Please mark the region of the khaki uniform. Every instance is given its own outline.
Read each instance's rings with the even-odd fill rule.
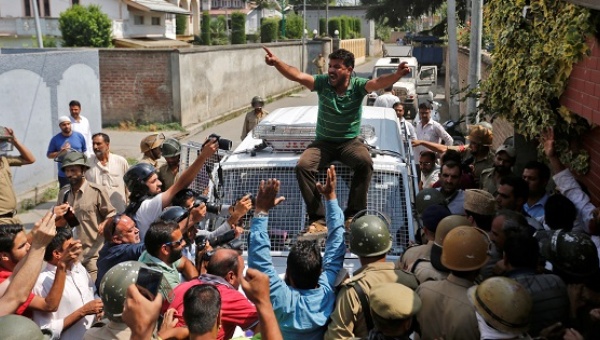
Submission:
[[[428,243],[423,245],[413,246],[407,249],[403,254],[396,264],[396,268],[408,271],[412,268],[413,264],[419,259],[424,258],[429,258],[433,244],[433,241],[429,241]]]
[[[69,190],[67,201],[73,209],[75,215],[81,224],[74,229],[74,235],[76,235],[76,239],[81,240],[82,246],[82,263],[92,278],[92,282],[96,281],[97,268],[96,264],[99,251],[105,242],[103,236],[98,234],[98,226],[106,219],[115,215],[115,209],[110,202],[106,190],[102,187],[96,184],[85,181],[77,192],[70,191],[71,187],[70,185],[63,187],[60,192],[58,197],[57,204],[62,204],[64,199],[65,193]]]
[[[267,111],[263,110],[257,115],[254,110],[250,110],[246,115],[244,119],[244,122],[242,130],[241,139],[242,140],[246,137],[249,132],[253,130],[260,121],[270,113]]]
[[[495,172],[493,167],[492,167],[482,171],[480,178],[479,185],[480,185],[480,189],[485,190],[492,194],[493,196],[496,192],[498,187],[494,179],[494,174]]]
[[[128,340],[131,338],[132,332],[130,328],[124,323],[120,323],[112,321],[109,321],[108,323],[100,327],[93,327],[87,330],[84,336],[83,340],[101,340],[105,339],[124,340]]]
[[[490,151],[486,157],[480,160],[475,160],[473,164],[474,169],[473,173],[474,177],[474,179],[479,186],[479,181],[483,170],[493,167],[494,163],[494,159],[495,157],[494,153]]]
[[[158,175],[159,179],[162,183],[162,185],[161,189],[163,192],[169,189],[176,182],[180,175],[180,174],[179,170],[175,175],[173,172],[169,167],[170,166],[166,163],[161,165],[158,169]]]
[[[138,162],[143,163],[147,163],[151,165],[156,169],[158,169],[162,163],[163,162],[159,162],[159,160],[155,160],[147,156],[145,156]]]
[[[422,302],[422,308],[417,314],[417,320],[420,326],[421,334],[421,339],[441,339],[480,340],[480,335],[475,310],[469,301],[467,292],[468,288],[475,284],[470,281],[450,274],[445,281],[431,281],[422,283],[416,291]]]
[[[0,156],[0,222],[8,224],[20,224],[20,221],[15,217],[17,205],[16,195],[14,191],[10,166],[20,166],[25,164],[20,156]]]
[[[435,268],[431,263],[429,258],[421,258],[413,264],[410,270],[415,276],[420,284],[428,281],[441,281],[447,278],[449,273],[440,271]]]
[[[367,337],[368,333],[367,326],[364,318],[362,306],[357,291],[352,287],[355,285],[360,285],[367,297],[372,288],[378,284],[392,282],[404,285],[414,290],[418,285],[416,278],[411,274],[405,271],[394,269],[394,263],[388,262],[374,262],[362,267],[355,273],[353,277],[344,282],[337,296],[335,309],[331,315],[331,321],[325,334],[324,339],[344,339],[356,336],[362,338]]]

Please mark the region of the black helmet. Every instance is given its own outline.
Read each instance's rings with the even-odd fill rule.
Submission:
[[[160,220],[167,222],[173,221],[178,223],[187,217],[188,217],[189,213],[187,209],[180,206],[170,206],[172,207],[168,207],[162,212],[160,216]]]
[[[149,194],[148,187],[145,183],[151,175],[155,173],[155,168],[151,165],[147,163],[138,163],[128,169],[123,178],[129,192],[134,193]]]
[[[543,230],[536,232],[535,236],[538,241],[540,248],[540,254],[547,260],[552,263],[553,267],[566,274],[576,277],[588,277],[597,273],[599,269],[599,259],[597,249],[589,235],[579,232],[566,232],[562,230],[550,231]]]
[[[426,208],[431,205],[446,205],[445,199],[442,193],[436,189],[430,188],[420,190],[415,199],[415,203],[416,209],[420,216]]]
[[[162,154],[162,156],[166,158],[179,156],[181,152],[181,144],[177,140],[173,138],[169,138],[164,141],[161,146]]]
[[[251,105],[253,106],[258,103],[261,103],[259,104],[264,105],[264,101],[263,98],[259,96],[256,96],[252,98]]]

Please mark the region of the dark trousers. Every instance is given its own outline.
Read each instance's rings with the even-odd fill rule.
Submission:
[[[327,168],[332,161],[339,161],[351,168],[354,172],[351,182],[347,208],[344,212],[346,217],[351,217],[358,212],[367,208],[367,195],[373,171],[373,162],[367,148],[359,138],[355,138],[341,143],[321,141],[313,141],[302,154],[295,168],[297,178],[301,193],[306,204],[310,222],[325,220],[325,213],[320,194],[316,188],[316,176],[319,169]]]

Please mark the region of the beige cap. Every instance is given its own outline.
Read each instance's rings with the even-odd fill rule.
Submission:
[[[496,207],[496,203],[495,199],[492,194],[484,190],[476,189],[465,189],[464,205],[464,209],[477,214],[487,216],[491,216],[495,215]]]
[[[481,125],[474,125],[470,127],[468,136],[467,137],[468,140],[485,146],[491,146],[493,139],[493,134],[491,130]]]
[[[165,139],[165,137],[163,133],[158,133],[160,134],[153,134],[146,137],[141,141],[140,145],[140,149],[142,153],[144,153],[150,150],[161,147]]]
[[[370,291],[369,295],[370,307],[371,311],[382,319],[389,320],[389,321],[406,319],[416,314],[421,308],[421,301],[418,295],[411,289],[399,283],[383,283],[376,286]]]
[[[59,124],[59,125],[64,122],[71,122],[70,118],[67,116],[61,116],[58,118]]]

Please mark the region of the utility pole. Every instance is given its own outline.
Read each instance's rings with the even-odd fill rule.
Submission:
[[[329,13],[329,1],[331,0],[325,0],[326,2],[326,10],[325,14],[326,22],[325,27],[326,25],[326,36],[329,37],[329,27],[328,23]]]
[[[38,46],[40,48],[44,48],[43,43],[39,14],[38,4],[37,0],[33,0],[32,2],[34,11],[35,23],[36,27],[36,31]]]
[[[447,70],[449,77],[450,92],[449,109],[450,118],[456,121],[460,119],[458,76],[458,49],[456,31],[456,0],[447,0],[448,7],[447,9],[448,31],[448,60],[449,64]]]
[[[286,4],[286,0],[281,0],[281,11],[282,15],[281,26],[281,35],[284,39],[286,35],[286,27],[285,10],[287,5]]]
[[[481,51],[482,39],[481,41],[482,33],[482,0],[472,0],[471,24],[470,39],[469,71],[468,79],[469,81],[469,90],[473,90],[477,88],[481,75]],[[477,114],[478,99],[471,96],[467,98],[467,123],[471,123],[474,122]]]

